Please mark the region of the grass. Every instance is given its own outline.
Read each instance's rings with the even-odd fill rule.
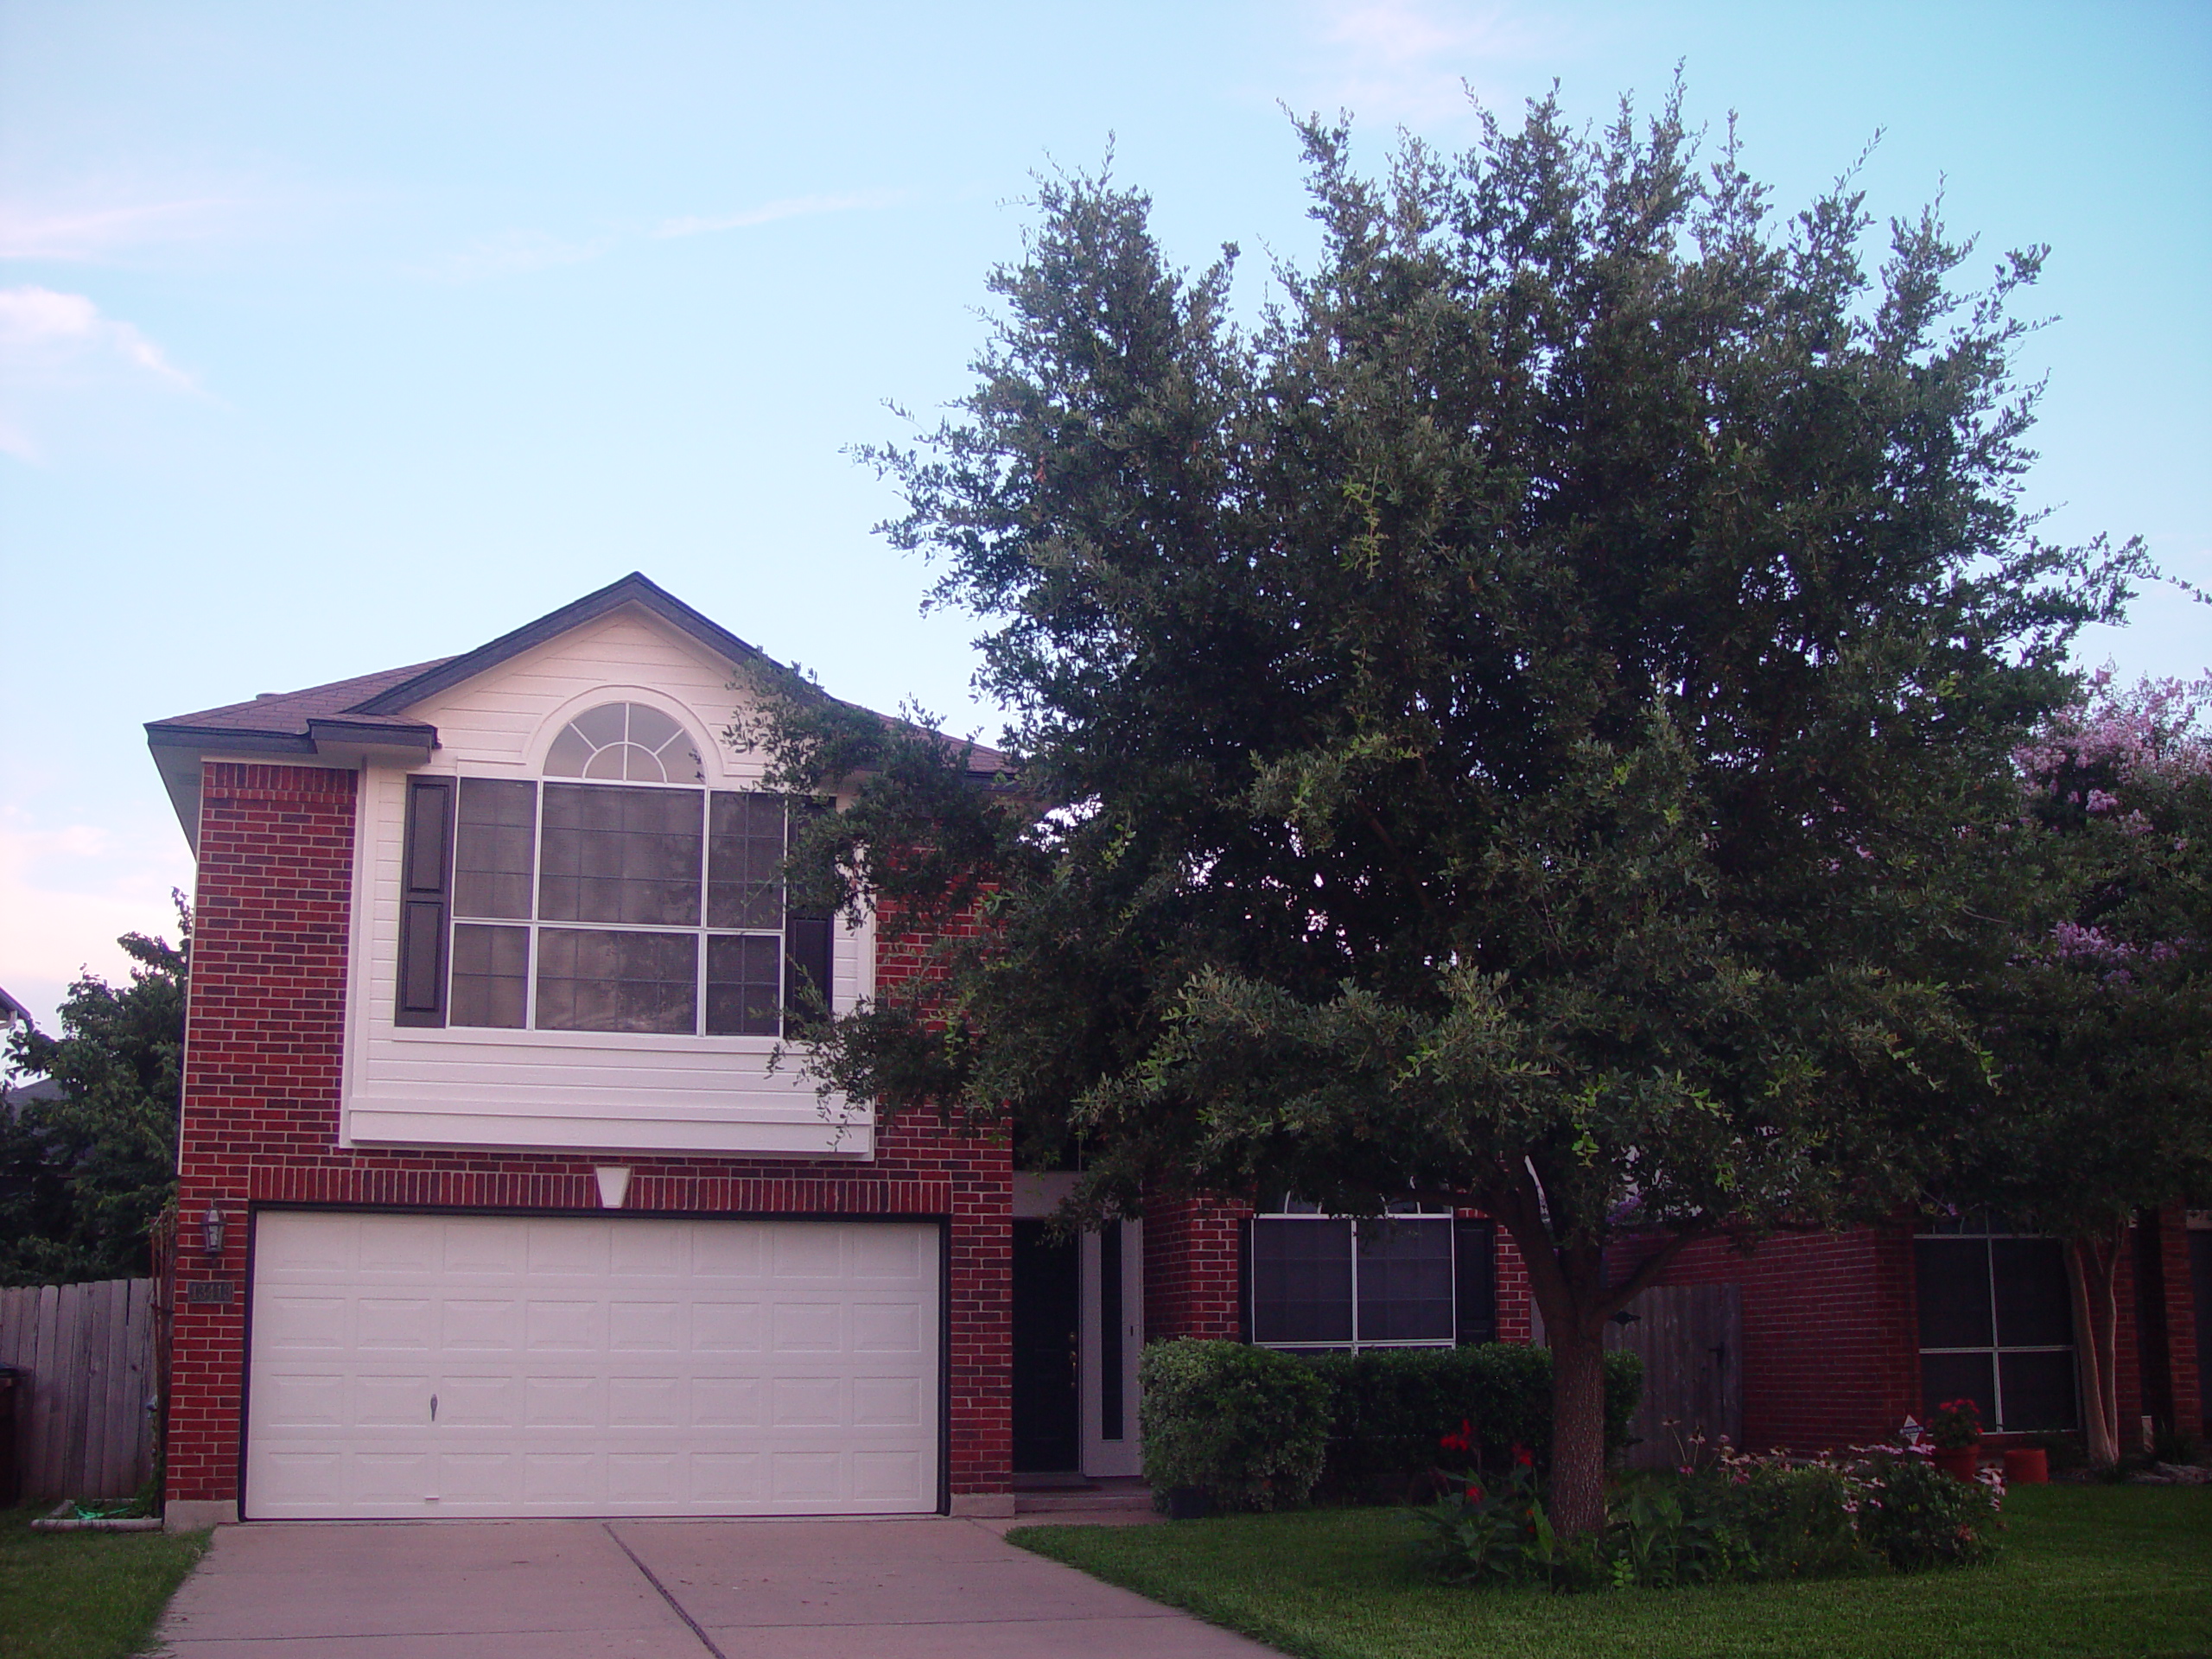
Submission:
[[[1557,1596],[1537,1591],[1459,1591],[1425,1580],[1413,1566],[1407,1520],[1390,1510],[1320,1510],[1141,1527],[1034,1527],[1011,1531],[1009,1541],[1307,1659],[1722,1659],[1722,1656],[1816,1656],[1826,1659],[2054,1659],[2057,1656],[2212,1656],[2212,1488],[2052,1485],[2015,1489],[2008,1503],[2005,1554],[1995,1567],[1783,1584]]]
[[[33,1532],[29,1523],[53,1508],[43,1504],[0,1511],[0,1654],[6,1659],[121,1659],[144,1649],[164,1606],[205,1550],[207,1534]]]

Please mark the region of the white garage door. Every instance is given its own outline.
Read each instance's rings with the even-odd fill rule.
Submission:
[[[256,1221],[245,1507],[251,1518],[892,1513],[933,1510],[938,1503],[938,1230],[930,1224],[507,1217],[271,1211]]]

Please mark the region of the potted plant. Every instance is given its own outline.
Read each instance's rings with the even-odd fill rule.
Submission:
[[[1969,1397],[1941,1403],[1930,1414],[1927,1433],[1934,1448],[1933,1460],[1939,1468],[1961,1479],[1970,1481],[1975,1479],[1982,1431],[1977,1404]]]

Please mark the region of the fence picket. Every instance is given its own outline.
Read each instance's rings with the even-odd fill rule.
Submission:
[[[126,1306],[122,1328],[124,1362],[121,1376],[121,1406],[118,1421],[128,1425],[128,1433],[120,1441],[123,1450],[120,1469],[123,1491],[136,1492],[150,1473],[152,1421],[146,1405],[150,1391],[153,1282],[149,1279],[126,1281]]]
[[[99,1281],[80,1287],[85,1355],[84,1418],[81,1455],[70,1484],[78,1494],[91,1498],[105,1497],[105,1465],[109,1419],[108,1399],[111,1374],[107,1318],[111,1281]]]
[[[116,1498],[135,1492],[150,1467],[153,1420],[144,1405],[155,1382],[155,1287],[149,1280],[113,1280],[69,1286],[23,1287],[0,1290],[0,1363],[17,1368],[17,1464],[23,1500],[35,1502],[60,1497]]]

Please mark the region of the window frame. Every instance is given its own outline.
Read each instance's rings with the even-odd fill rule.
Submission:
[[[550,749],[520,771],[462,767],[409,773],[401,786],[396,981],[389,1006],[394,1033],[442,1040],[650,1048],[674,1042],[763,1053],[811,1031],[811,982],[832,1012],[839,1003],[836,912],[798,906],[784,867],[810,814],[836,809],[835,798],[760,788],[757,779],[710,778],[689,722],[652,702],[619,694],[608,702],[640,706],[669,723],[697,769],[674,780],[600,778],[547,767]],[[617,885],[555,910],[651,916],[682,912],[690,920],[599,920],[547,914],[546,865],[554,786],[683,795],[685,810],[643,810],[641,834],[689,841],[696,831],[696,868],[637,899]],[[593,981],[599,1006],[582,1014],[608,1023],[545,1025],[549,934],[653,936],[671,941],[657,975],[669,995],[656,1006],[650,991],[626,1008],[620,976]],[[587,845],[572,861],[587,890],[598,876],[630,880],[632,859],[646,881],[671,866],[663,849],[596,857]],[[568,813],[614,842],[633,805],[603,813],[589,806]],[[462,798],[478,788],[524,791],[524,801],[488,794],[470,824]],[[771,887],[777,900],[772,925],[741,895],[750,887],[765,899]],[[605,702],[556,722],[555,742]],[[690,991],[687,1019],[675,976],[688,958]],[[457,996],[466,962],[479,983]],[[716,942],[760,939],[765,950]],[[435,873],[421,854],[437,842]],[[475,866],[463,874],[463,851],[473,851]],[[528,869],[515,868],[527,846]]]
[[[1924,1409],[1939,1404],[1929,1393],[1926,1381],[1926,1362],[1929,1357],[1980,1356],[1988,1358],[1991,1381],[1988,1433],[2019,1433],[2068,1432],[2081,1427],[2082,1417],[2079,1368],[2079,1331],[2075,1329],[2069,1299],[2068,1321],[2073,1339],[2063,1344],[2005,1342],[1999,1319],[2000,1300],[1996,1243],[2004,1240],[2054,1242],[2052,1236],[2012,1227],[1999,1218],[1975,1212],[1927,1226],[1914,1233],[1915,1256],[1916,1348],[1921,1371],[1919,1387]],[[1919,1311],[1923,1291],[1923,1258],[1918,1247],[1928,1242],[1975,1240],[1983,1244],[1985,1306],[1990,1332],[1988,1343],[1963,1344],[1927,1344],[1922,1338],[1924,1317]],[[2004,1404],[2006,1355],[2063,1354],[2069,1357],[2068,1376],[2072,1386],[2071,1422],[2065,1428],[2008,1427]]]
[[[1450,1349],[1461,1344],[1460,1273],[1460,1219],[1455,1211],[1393,1206],[1379,1220],[1385,1224],[1435,1225],[1445,1229],[1447,1243],[1446,1281],[1451,1312],[1449,1333],[1437,1338],[1363,1339],[1361,1333],[1360,1264],[1362,1222],[1287,1198],[1280,1209],[1256,1212],[1249,1219],[1247,1253],[1249,1264],[1244,1294],[1244,1319],[1250,1345],[1298,1354],[1359,1352],[1386,1349]],[[1262,1226],[1311,1224],[1344,1225],[1349,1229],[1350,1268],[1348,1285],[1349,1337],[1337,1341],[1268,1338],[1260,1335],[1258,1241]]]

